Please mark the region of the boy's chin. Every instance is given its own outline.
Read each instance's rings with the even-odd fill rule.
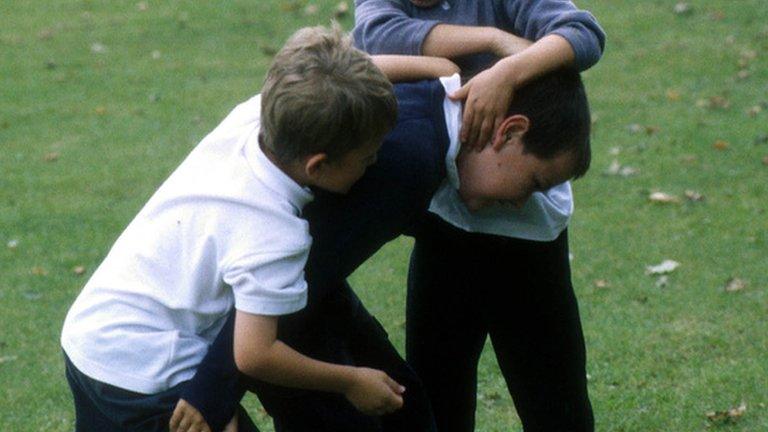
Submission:
[[[487,205],[487,200],[480,198],[474,196],[470,194],[459,189],[459,195],[466,208],[471,212],[475,212],[481,209]]]

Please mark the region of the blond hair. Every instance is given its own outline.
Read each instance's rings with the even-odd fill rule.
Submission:
[[[356,148],[379,139],[396,124],[397,104],[391,84],[365,53],[353,47],[351,39],[336,26],[331,28],[319,27],[303,28],[292,35],[276,56],[267,74],[262,91],[261,105],[262,113],[260,139],[283,162],[293,161],[307,155],[326,153],[331,161]]]

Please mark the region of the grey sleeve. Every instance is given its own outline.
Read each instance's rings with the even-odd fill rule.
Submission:
[[[372,54],[392,54],[421,55],[422,45],[424,40],[431,29],[440,22],[436,21],[424,20],[411,18],[408,14],[410,5],[396,0],[355,0],[355,25],[353,31],[355,46]]]
[[[597,63],[602,55],[605,43],[605,33],[593,15],[586,11],[578,9],[570,0],[504,0],[505,17],[516,34],[530,40],[537,40],[549,34],[556,34],[565,38],[571,45],[575,54],[575,63],[579,71],[585,70]]]

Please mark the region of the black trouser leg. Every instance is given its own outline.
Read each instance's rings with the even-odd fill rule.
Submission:
[[[594,430],[592,411],[588,396],[586,377],[586,354],[578,307],[570,279],[567,237],[565,233],[553,242],[536,242],[512,241],[492,253],[516,258],[521,284],[497,284],[498,292],[487,297],[491,301],[487,302],[489,332],[500,367],[526,432],[585,432]]]
[[[463,279],[465,274],[459,271],[449,271],[445,269],[461,269],[465,264],[455,260],[456,256],[438,245],[417,239],[411,258],[408,282],[406,345],[407,359],[424,383],[434,412],[438,431],[474,431],[477,385],[477,366],[487,333],[482,322],[466,319],[467,316],[477,316],[480,312],[474,297],[461,289],[466,283]]]
[[[584,344],[577,304],[571,285],[566,233],[553,242],[536,242],[463,232],[431,217],[419,228],[410,268],[407,337],[408,359],[424,382],[430,396],[439,432],[455,431],[469,432],[474,430],[474,400],[476,389],[477,359],[486,335],[490,333],[499,364],[526,432],[551,431],[593,431],[592,412],[587,393]]]

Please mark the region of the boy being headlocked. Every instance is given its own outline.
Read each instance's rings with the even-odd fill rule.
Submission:
[[[460,151],[459,134],[461,127],[461,104],[445,97],[460,87],[459,76],[394,86],[398,101],[398,122],[386,138],[375,163],[345,197],[321,193],[305,210],[314,241],[306,272],[311,294],[306,310],[280,318],[279,338],[301,352],[328,361],[379,368],[405,386],[403,408],[390,414],[372,417],[356,411],[347,401],[329,393],[293,391],[259,383],[248,382],[274,419],[277,431],[421,431],[436,430],[422,383],[387,340],[385,332],[365,310],[343,280],[387,241],[422,224],[431,201],[431,212],[454,223],[459,217],[471,223],[478,218],[503,223],[508,213],[527,203],[533,194],[587,173],[590,161],[590,118],[586,95],[577,71],[559,70],[544,75],[519,88],[500,127],[495,131],[491,144],[481,151]],[[208,419],[225,418],[232,413],[221,413],[221,404],[228,396],[204,392],[231,379],[226,327],[204,362],[187,395]],[[461,327],[461,314],[447,317]],[[503,271],[504,263],[491,262]],[[581,380],[572,385],[586,387]],[[415,56],[410,62],[422,61]]]

